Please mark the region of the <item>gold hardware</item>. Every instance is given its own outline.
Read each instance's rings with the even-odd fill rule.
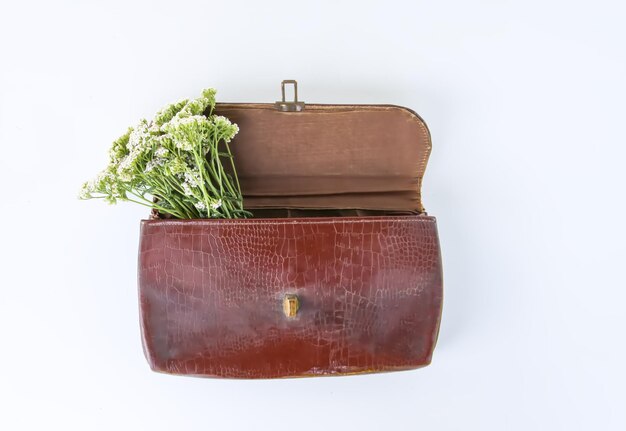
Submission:
[[[286,317],[291,318],[295,317],[300,306],[299,300],[297,296],[293,294],[288,294],[284,296],[283,303],[283,311]]]
[[[283,80],[281,84],[282,101],[276,101],[275,104],[276,109],[287,112],[295,112],[304,110],[305,104],[304,102],[298,101],[297,80]],[[287,102],[285,99],[285,84],[293,84],[294,88],[294,102]]]

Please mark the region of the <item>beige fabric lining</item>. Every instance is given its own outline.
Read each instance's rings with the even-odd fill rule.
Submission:
[[[420,186],[431,148],[430,135],[422,119],[410,109],[389,105],[308,105],[302,112],[282,112],[275,109],[273,104],[223,104],[217,104],[216,113],[225,116],[239,125],[240,131],[230,145],[234,158],[244,197],[244,207],[251,209],[308,209],[384,211],[422,213]]]

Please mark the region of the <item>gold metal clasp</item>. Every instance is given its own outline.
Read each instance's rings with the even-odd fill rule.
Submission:
[[[294,318],[299,310],[300,304],[299,300],[297,296],[293,294],[286,294],[283,299],[283,311],[286,317],[290,318]]]
[[[276,109],[287,112],[296,112],[304,110],[305,103],[298,100],[297,80],[283,80],[281,84],[282,100],[280,101],[276,101],[275,104]],[[286,101],[285,96],[285,84],[293,84],[294,88],[294,101],[290,102]]]

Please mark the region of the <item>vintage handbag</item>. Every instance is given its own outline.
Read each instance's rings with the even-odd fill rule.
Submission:
[[[254,218],[181,220],[154,218],[141,221],[138,280],[141,330],[145,356],[153,370],[173,374],[236,378],[268,378],[352,374],[411,369],[429,364],[437,338],[442,308],[442,265],[435,217],[425,214],[419,190],[431,149],[430,134],[424,122],[413,110],[393,105],[352,105],[306,104],[298,100],[296,82],[283,80],[281,101],[274,103],[220,103],[215,110],[239,125],[240,131],[231,144],[246,208],[254,214]],[[285,84],[294,84],[294,101],[285,101]]]

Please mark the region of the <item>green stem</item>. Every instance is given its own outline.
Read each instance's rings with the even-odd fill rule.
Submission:
[[[229,146],[227,142],[225,142],[225,145],[230,158],[231,164],[233,171],[233,175],[235,179],[238,193],[237,196],[240,200],[240,206],[243,211],[243,198],[239,181],[238,176],[234,162],[233,156]]]
[[[150,182],[157,182],[163,190],[162,193],[157,190],[151,194],[161,197],[167,196],[169,201],[176,204],[172,206],[180,207],[186,213],[185,218],[200,218],[197,208],[196,208],[183,198],[184,192],[177,181],[173,181],[171,177],[161,176],[162,177],[150,179]]]
[[[159,210],[161,212],[168,213],[180,218],[184,218],[180,215],[180,213],[174,211],[160,206],[155,203],[146,200],[141,197],[141,196],[131,192],[131,194],[143,200],[149,202],[147,203],[146,203],[126,197],[125,200],[147,207],[151,208],[155,208]]]
[[[128,187],[124,187],[127,193],[129,193],[145,202],[146,206],[152,207],[158,209],[159,211],[166,212],[175,216],[179,218],[185,218],[183,214],[173,209],[169,209],[161,206],[147,199],[142,195],[136,192],[135,190]],[[136,201],[126,198],[130,201],[137,203],[140,203]],[[167,203],[167,199],[163,199],[166,201]]]

